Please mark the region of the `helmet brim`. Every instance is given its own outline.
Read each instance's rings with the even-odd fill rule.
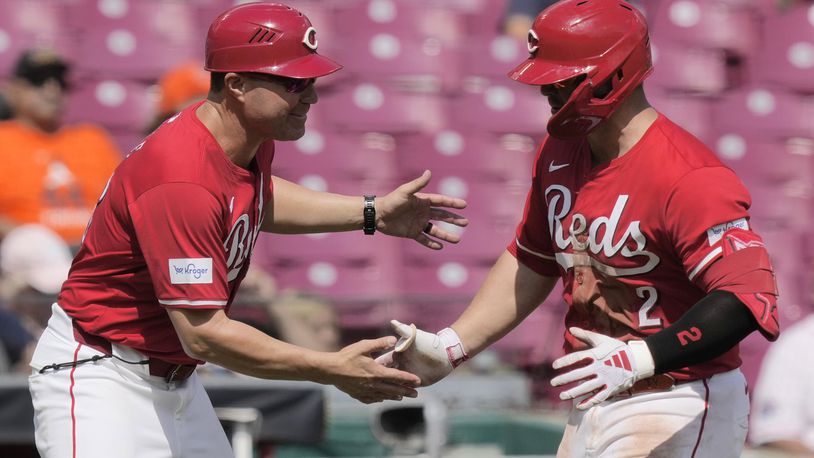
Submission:
[[[572,66],[555,63],[547,62],[531,57],[516,67],[508,73],[508,77],[514,80],[525,84],[541,86],[542,85],[548,85],[562,82],[588,72],[588,69],[583,66]]]
[[[263,73],[267,73],[285,77],[302,79],[322,77],[335,72],[343,68],[342,65],[324,56],[314,53],[312,53],[305,56],[289,61],[285,65],[261,69],[256,71]]]

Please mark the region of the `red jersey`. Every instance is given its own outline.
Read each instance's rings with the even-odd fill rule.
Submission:
[[[732,229],[751,231],[748,212],[751,202],[748,192],[734,173],[720,162],[710,150],[694,137],[661,115],[627,154],[594,168],[587,139],[566,141],[547,136],[538,154],[523,219],[517,230],[516,239],[507,247],[522,263],[544,276],[561,276],[564,286],[563,296],[569,307],[566,317],[566,328],[575,326],[624,340],[642,339],[672,324],[711,290],[703,272],[722,255],[716,245],[725,231]],[[739,367],[738,346],[720,356],[701,364],[669,373],[678,379],[696,379]],[[587,346],[566,331],[565,348],[567,353]],[[761,329],[764,333],[775,334],[777,329]]]
[[[81,246],[57,302],[83,331],[138,350],[149,356],[177,364],[200,363],[185,354],[165,307],[212,309],[228,308],[248,267],[250,256],[262,223],[264,203],[271,199],[271,166],[275,145],[270,141],[262,145],[248,169],[241,168],[230,160],[196,114],[199,102],[171,118],[132,151],[112,175],[94,212]]]

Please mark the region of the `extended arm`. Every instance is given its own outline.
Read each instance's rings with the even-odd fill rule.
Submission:
[[[379,365],[370,357],[370,353],[381,351],[393,345],[395,340],[391,337],[357,342],[335,353],[317,352],[279,341],[246,324],[228,318],[222,309],[212,310],[197,310],[172,308],[167,310],[186,353],[194,358],[214,363],[239,373],[267,379],[304,380],[333,385],[362,402],[376,402],[386,399],[399,399],[403,396],[416,397],[416,392],[412,387],[418,385],[418,378],[411,374]]]
[[[510,252],[504,252],[495,264],[472,302],[452,326],[433,334],[393,321],[394,330],[400,337],[395,349],[377,359],[380,363],[408,371],[421,377],[421,386],[428,386],[442,379],[467,358],[473,356],[504,336],[526,318],[548,296],[558,278],[541,276],[522,264]]]
[[[315,191],[277,177],[273,177],[273,199],[266,204],[262,231],[288,234],[348,231],[363,229],[363,196],[351,196]],[[437,194],[419,193],[429,182],[431,175],[427,170],[421,177],[400,186],[385,196],[376,198],[376,229],[384,234],[412,239],[432,249],[439,249],[443,246],[438,240],[454,243],[460,241],[460,236],[436,226],[429,225],[429,231],[425,232],[430,221],[441,221],[460,226],[466,226],[469,220],[445,209],[462,209],[467,206],[464,200]]]
[[[451,327],[459,336],[469,356],[473,356],[504,336],[522,322],[550,293],[559,278],[542,276],[517,261],[516,257],[505,251],[497,260],[472,302]]]

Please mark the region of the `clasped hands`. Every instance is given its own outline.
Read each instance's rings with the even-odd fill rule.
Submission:
[[[552,386],[560,386],[573,383],[577,385],[559,394],[562,400],[582,398],[575,407],[580,410],[586,410],[620,392],[631,388],[636,381],[652,376],[654,372],[654,362],[646,343],[640,339],[626,343],[614,338],[590,331],[573,327],[569,329],[573,336],[590,345],[588,349],[574,352],[557,359],[553,363],[554,369],[571,369],[551,380]],[[425,332],[412,325],[407,325],[392,319],[391,324],[399,338],[394,348],[376,359],[378,363],[412,373],[420,378],[420,386],[429,386],[444,378],[468,357],[457,335],[450,327],[436,334]]]

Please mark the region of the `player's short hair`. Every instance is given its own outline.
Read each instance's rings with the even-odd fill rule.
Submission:
[[[226,73],[220,72],[210,72],[210,91],[215,93],[219,92],[224,88],[225,84],[225,77]]]

